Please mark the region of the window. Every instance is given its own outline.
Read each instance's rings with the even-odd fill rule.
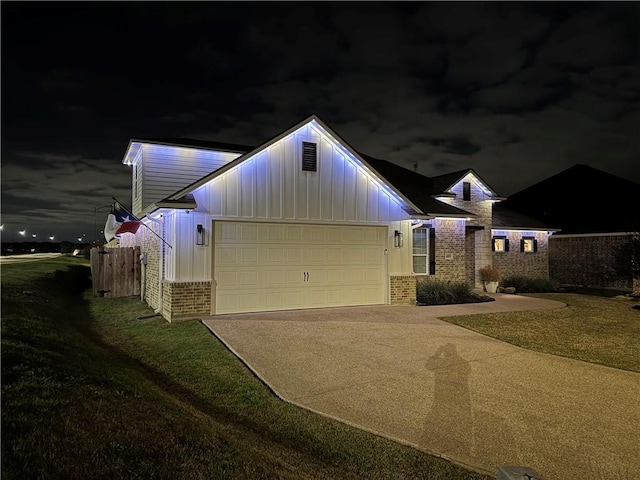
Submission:
[[[520,246],[520,251],[523,252],[537,252],[537,240],[533,237],[524,237],[521,239]]]
[[[302,141],[302,170],[304,171],[317,172],[317,144],[310,142],[306,142]]]
[[[471,199],[471,186],[470,182],[463,182],[463,200],[466,201],[470,201]]]
[[[492,240],[492,251],[497,252],[508,252],[509,250],[509,240],[505,237],[507,236],[495,236]]]
[[[413,272],[416,274],[428,274],[428,248],[429,228],[419,227],[412,230],[413,262]]]

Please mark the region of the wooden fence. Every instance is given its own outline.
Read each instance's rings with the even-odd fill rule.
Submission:
[[[140,247],[120,248],[109,249],[109,248],[96,247],[91,249],[91,270],[94,295],[102,297],[122,297],[140,295],[141,282]]]

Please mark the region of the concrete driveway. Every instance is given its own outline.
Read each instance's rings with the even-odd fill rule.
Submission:
[[[501,464],[529,465],[548,479],[628,479],[640,477],[640,374],[633,373],[560,357],[528,351],[438,320],[437,316],[545,308],[564,308],[559,302],[516,296],[497,295],[497,302],[459,306],[418,307],[412,306],[359,307],[218,316],[202,322],[284,400],[493,475]]]

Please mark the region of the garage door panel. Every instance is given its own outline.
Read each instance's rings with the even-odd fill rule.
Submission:
[[[386,227],[368,227],[272,224],[232,224],[228,222],[216,222],[214,247],[216,290],[215,313],[229,313],[338,306],[377,304],[384,303],[386,296],[386,275],[384,251],[387,234]]]

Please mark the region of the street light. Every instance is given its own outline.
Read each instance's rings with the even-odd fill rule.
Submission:
[[[32,234],[32,238],[36,238],[37,235],[36,234]]]
[[[51,235],[50,237],[49,235],[49,240],[52,241],[53,241],[55,237],[53,236],[55,235]]]
[[[21,236],[25,236],[26,234],[26,230],[22,230],[18,232]]]

